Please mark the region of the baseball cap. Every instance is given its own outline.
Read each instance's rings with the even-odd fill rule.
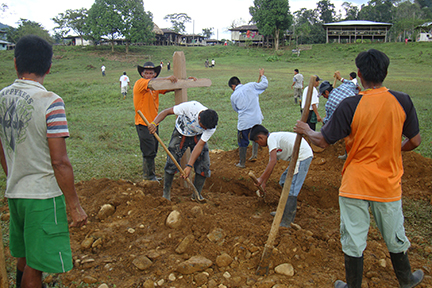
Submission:
[[[320,85],[318,89],[319,89],[319,93],[320,95],[324,93],[324,91],[329,90],[327,89],[332,88],[332,86],[329,81],[325,80],[326,81],[323,81]]]

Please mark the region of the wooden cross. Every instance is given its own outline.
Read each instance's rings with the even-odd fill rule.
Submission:
[[[178,81],[176,83],[172,83],[170,80],[150,81],[148,85],[149,88],[155,90],[175,90],[175,104],[177,105],[184,102],[187,102],[187,88],[200,87],[209,87],[212,83],[210,79],[202,78],[195,81],[192,79],[187,79],[186,64],[184,53],[183,51],[175,51],[173,57],[173,75],[177,77]]]
[[[187,102],[187,88],[200,87],[209,87],[212,83],[210,79],[202,78],[195,81],[192,79],[187,79],[186,64],[185,56],[183,51],[176,51],[173,55],[173,75],[177,77],[178,81],[176,83],[172,83],[170,80],[150,81],[148,85],[149,88],[155,90],[175,90],[175,105],[185,102]],[[181,166],[185,167],[190,156],[189,148],[184,155],[181,161]]]

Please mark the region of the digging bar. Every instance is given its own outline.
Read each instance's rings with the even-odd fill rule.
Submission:
[[[178,163],[177,161],[172,154],[168,149],[161,139],[157,133],[153,134],[158,141],[164,149],[167,154],[172,160],[182,175],[186,175],[184,171]],[[203,202],[206,200],[200,201],[199,198],[200,200],[199,194],[196,188],[188,176],[186,179],[186,180],[191,187],[193,188],[193,192],[198,202]],[[150,124],[143,114],[139,109],[137,112],[147,125],[148,127]]]
[[[274,241],[278,233],[279,227],[285,207],[289,194],[295,167],[298,159],[298,154],[302,138],[302,135],[297,133],[293,150],[285,182],[274,219],[269,234],[268,239],[265,245],[261,259],[256,272],[257,275],[268,275],[269,269],[269,264],[271,256],[273,251],[273,247]],[[302,112],[301,121],[306,122],[308,118],[312,94],[316,80],[316,76],[311,76],[310,78],[306,100],[305,107]]]

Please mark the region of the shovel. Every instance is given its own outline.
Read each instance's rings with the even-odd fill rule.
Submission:
[[[172,160],[182,175],[186,174],[172,154],[168,149],[161,139],[157,133],[156,133],[154,134],[153,134],[158,141],[164,149],[167,154]],[[200,197],[198,192],[196,188],[188,176],[186,180],[191,187],[193,188],[193,192],[195,196],[195,199],[200,202],[205,202],[205,199]],[[139,109],[137,112],[144,121],[148,127],[150,124],[143,114]]]
[[[295,167],[298,159],[298,155],[301,142],[302,138],[302,135],[297,133],[289,166],[286,179],[283,188],[276,212],[267,241],[265,245],[261,259],[256,272],[257,275],[268,275],[269,269],[269,264],[273,249],[273,244],[278,232],[280,223],[282,218],[285,207],[289,194],[294,172]],[[302,112],[301,121],[306,122],[308,118],[312,94],[316,80],[316,76],[311,76],[310,78],[306,100],[305,107]]]
[[[261,185],[259,186],[258,187],[259,190],[256,191],[257,196],[261,198],[264,198],[266,196],[266,192],[262,186]],[[255,184],[259,183],[258,182],[257,178],[251,170],[248,174],[248,176],[252,179]]]

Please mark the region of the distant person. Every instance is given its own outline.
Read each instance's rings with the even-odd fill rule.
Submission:
[[[316,89],[319,85],[321,80],[317,75],[315,75],[316,79],[313,86],[313,91],[311,100],[311,104],[309,108],[309,112],[307,122],[311,129],[315,131],[317,122],[321,122],[322,120],[318,112],[318,106],[319,102],[318,93]],[[307,96],[308,90],[308,86],[306,86],[303,92],[301,103],[301,110],[305,109],[306,98]]]
[[[360,80],[364,89],[361,94],[344,99],[338,106],[329,121],[322,127],[320,132],[315,132],[304,122],[298,121],[293,131],[308,136],[312,143],[323,148],[344,138],[348,155],[343,168],[341,184],[339,191],[340,221],[340,230],[342,249],[345,255],[346,283],[340,280],[335,281],[335,288],[361,287],[363,274],[363,254],[367,244],[367,236],[370,226],[370,214],[372,214],[386,244],[396,276],[401,287],[414,287],[423,281],[424,274],[421,269],[412,273],[407,253],[410,243],[405,233],[403,212],[401,179],[403,174],[402,151],[411,151],[421,144],[419,124],[415,108],[408,94],[387,89],[382,84],[387,75],[390,61],[386,54],[373,48],[364,52],[359,53],[355,60]]]
[[[168,60],[167,67],[167,71],[170,71],[171,66],[169,61]]]
[[[254,184],[257,186],[262,186],[265,190],[267,181],[268,181],[278,160],[290,161],[292,156],[295,141],[297,134],[290,132],[274,132],[270,133],[266,128],[261,125],[256,125],[251,129],[250,136],[250,140],[262,147],[268,147],[269,153],[269,161],[264,171],[258,179],[258,183]],[[285,227],[289,227],[294,221],[297,208],[297,199],[307,174],[311,162],[313,158],[313,152],[306,140],[302,138],[298,158],[293,176],[289,194],[281,221],[280,226]],[[289,166],[282,174],[279,183],[283,188],[286,179]],[[274,216],[275,212],[270,213]]]
[[[51,67],[53,51],[51,46],[46,40],[34,35],[28,35],[20,38],[14,50],[14,61],[18,79],[11,85],[0,91],[2,107],[0,111],[1,126],[0,139],[0,157],[2,166],[7,178],[5,196],[8,200],[8,205],[10,214],[9,241],[11,255],[17,258],[16,287],[29,288],[42,287],[42,273],[65,273],[73,268],[66,207],[68,208],[72,222],[69,227],[81,227],[87,223],[87,216],[81,206],[75,189],[73,169],[67,155],[65,138],[69,137],[69,133],[63,101],[58,95],[45,89],[43,82]]]
[[[129,78],[126,74],[126,72],[123,72],[123,75],[119,77],[121,92],[122,96],[123,94],[123,99],[127,99],[126,98],[127,93],[128,85],[130,89],[131,87],[131,86]]]
[[[264,117],[262,114],[259,102],[259,95],[264,92],[268,85],[268,81],[264,73],[264,69],[259,69],[259,76],[257,82],[251,82],[243,85],[238,77],[235,76],[230,78],[228,85],[233,91],[233,92],[230,98],[233,110],[238,113],[237,134],[237,138],[239,149],[239,155],[240,161],[235,165],[240,168],[245,168],[247,149],[249,142],[249,134],[252,127],[257,124],[261,124]],[[257,161],[258,144],[254,142],[252,144],[252,155],[248,161]]]
[[[103,76],[107,75],[105,74],[106,68],[103,64],[101,67],[102,76]]]
[[[194,185],[198,192],[198,198],[195,198],[195,194],[192,194],[192,201],[206,201],[202,195],[202,191],[206,178],[210,176],[210,164],[209,149],[207,143],[210,138],[215,132],[218,121],[218,114],[213,110],[209,109],[196,101],[192,101],[182,103],[166,109],[159,113],[150,126],[148,131],[152,134],[156,133],[158,125],[169,115],[177,115],[175,126],[168,148],[178,163],[186,151],[190,147],[191,154],[184,170],[185,173],[184,178],[188,178],[193,167],[195,171]],[[165,167],[163,195],[167,200],[171,200],[171,188],[175,173],[178,171],[176,165],[169,156],[167,160]]]
[[[161,59],[160,64],[161,70],[163,67],[163,61]]]
[[[207,58],[205,61],[205,68],[208,68],[209,66],[209,61]]]
[[[357,76],[356,72],[351,72],[349,75],[350,80],[356,85],[357,92],[360,92],[361,90],[360,86],[358,85]]]
[[[213,58],[211,61],[211,68],[214,68],[215,64],[215,60]]]
[[[298,69],[294,69],[294,75],[293,80],[292,89],[294,89],[294,97],[295,103],[296,105],[299,99],[301,101],[302,92],[304,79],[302,74],[300,74]]]
[[[149,133],[149,129],[138,113],[137,111],[140,110],[149,122],[152,122],[158,114],[159,102],[159,94],[164,94],[174,90],[151,90],[148,86],[150,81],[169,80],[174,83],[179,79],[172,75],[168,77],[161,78],[157,78],[161,70],[161,66],[155,66],[153,62],[147,62],[142,66],[137,65],[138,72],[142,78],[136,81],[133,90],[134,95],[133,98],[135,110],[135,124],[140,143],[140,148],[143,158],[143,176],[144,180],[157,181],[161,180],[155,175],[155,159],[158,149],[158,142],[153,133]],[[193,76],[188,78],[196,80]],[[157,128],[155,133],[158,133]]]

